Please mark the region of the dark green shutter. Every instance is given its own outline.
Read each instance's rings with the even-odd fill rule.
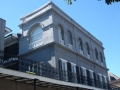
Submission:
[[[59,77],[61,81],[63,77],[62,72],[62,62],[60,58],[59,61]]]
[[[88,85],[90,85],[90,71],[88,70],[86,70],[87,74],[87,77]]]
[[[68,81],[71,82],[72,80],[72,76],[71,67],[71,63],[67,62],[67,66],[68,74]]]
[[[93,71],[94,79],[95,86],[97,86],[96,77],[96,75]]]
[[[77,78],[77,83],[80,83],[80,79],[79,68],[80,67],[76,66],[76,70]]]

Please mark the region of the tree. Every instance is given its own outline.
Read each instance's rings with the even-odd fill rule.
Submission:
[[[109,5],[112,3],[116,2],[120,2],[120,0],[105,0],[105,2],[108,6]],[[67,5],[71,5],[72,4],[72,0],[63,0],[65,1],[69,4]],[[102,0],[97,0],[100,1]],[[75,1],[77,0],[73,0]]]

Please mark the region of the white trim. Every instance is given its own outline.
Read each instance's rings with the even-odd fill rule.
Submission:
[[[81,66],[81,68],[86,70],[86,68]]]
[[[89,69],[89,71],[93,73],[94,71]]]
[[[72,63],[73,62],[69,62],[73,65],[76,66],[76,64]]]
[[[107,77],[105,75],[102,76]]]
[[[67,62],[67,60],[60,58],[59,59],[63,62]]]
[[[99,76],[102,76],[102,74],[98,73]]]

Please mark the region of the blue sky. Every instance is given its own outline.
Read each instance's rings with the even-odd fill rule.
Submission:
[[[119,72],[120,66],[120,39],[120,3],[114,3],[111,5],[107,5],[104,0],[99,1],[97,0],[78,0],[75,2],[70,6],[65,3],[64,0],[52,0],[53,2],[65,12],[77,22],[92,34],[103,43],[103,45],[105,48],[105,54],[107,65],[107,66],[110,70],[111,73],[112,71],[115,75],[120,76],[120,70]],[[20,30],[18,26],[20,22],[20,18],[25,15],[29,13],[43,5],[50,0],[0,0],[0,18],[2,18],[6,20],[6,26],[12,29],[14,33],[19,32],[19,30]]]

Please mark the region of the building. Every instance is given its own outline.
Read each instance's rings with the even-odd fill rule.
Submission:
[[[108,72],[109,82],[111,90],[120,90],[120,78],[117,76],[110,72]]]
[[[32,85],[34,85],[34,90],[38,90],[43,88],[47,90],[47,89],[52,90],[60,90],[64,89],[73,90],[108,90],[108,68],[106,67],[106,63],[104,53],[104,48],[101,42],[71,18],[52,2],[48,2],[48,3],[36,10],[20,19],[21,22],[19,26],[20,28],[20,33],[17,38],[14,35],[14,38],[18,39],[18,44],[19,50],[18,48],[14,49],[20,52],[15,54],[14,56],[12,51],[12,55],[8,54],[9,57],[3,59],[3,68],[0,68],[0,77],[2,78],[2,82],[0,82],[4,87],[5,90],[6,90],[4,84],[6,80],[10,79],[12,81],[7,81],[13,85],[8,86],[10,90],[14,88],[26,90],[33,90]],[[11,47],[8,45],[6,45],[10,51],[11,51]],[[24,88],[20,88],[24,86],[26,87]],[[14,70],[9,70],[9,69],[13,69]],[[7,43],[7,38],[6,41]]]

